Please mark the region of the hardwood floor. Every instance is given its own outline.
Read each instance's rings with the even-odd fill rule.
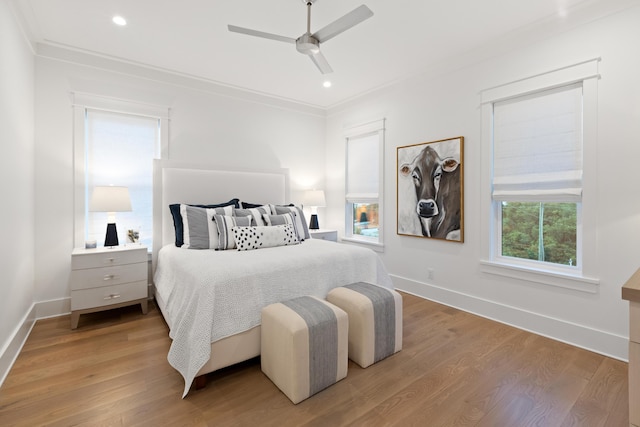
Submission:
[[[151,303],[148,316],[142,315],[138,306],[81,316],[78,330],[71,330],[69,316],[38,321],[14,366],[0,390],[0,426],[77,425],[104,426],[300,426],[393,426],[628,426],[628,395],[627,364],[410,295],[404,294],[404,346],[401,352],[364,370],[350,362],[347,378],[295,406],[262,374],[258,358],[209,375],[208,388],[192,392],[184,399],[180,398],[183,386],[181,375],[168,365],[166,357],[170,344],[168,329],[156,307]]]

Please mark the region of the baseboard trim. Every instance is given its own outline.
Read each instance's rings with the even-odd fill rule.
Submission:
[[[390,275],[396,289],[486,318],[581,348],[623,361],[628,362],[628,337],[617,335],[582,325],[547,316],[496,302],[395,275]]]
[[[31,331],[36,322],[36,309],[35,304],[32,304],[23,317],[21,321],[14,331],[10,340],[5,345],[0,354],[0,385],[1,387],[11,368],[15,362]]]
[[[61,298],[53,300],[43,301],[35,303],[36,309],[36,318],[37,320],[60,316],[68,314],[71,312],[71,301],[70,297]]]

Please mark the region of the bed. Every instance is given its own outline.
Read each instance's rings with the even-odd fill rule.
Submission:
[[[391,288],[392,283],[377,254],[369,249],[317,239],[305,239],[302,243],[251,250],[236,250],[186,249],[177,247],[173,219],[168,207],[172,204],[209,204],[236,199],[252,203],[272,203],[274,207],[289,202],[289,179],[287,170],[223,170],[202,166],[158,160],[154,162],[154,236],[163,236],[154,240],[153,261],[156,301],[169,327],[172,342],[168,357],[169,363],[183,375],[185,383],[183,398],[187,395],[194,380],[201,386],[207,373],[260,355],[260,312],[265,305],[305,295],[312,295],[323,298],[332,288],[363,280]]]

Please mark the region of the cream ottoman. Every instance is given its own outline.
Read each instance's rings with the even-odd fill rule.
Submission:
[[[261,369],[269,378],[291,401],[296,404],[346,377],[348,362],[348,319],[344,311],[325,301],[311,296],[304,296],[280,303],[271,304],[262,310],[261,342]]]
[[[402,296],[393,290],[362,282],[332,289],[327,296],[328,301],[344,310],[348,314],[349,322],[349,358],[362,367],[365,368],[401,350],[402,346]]]

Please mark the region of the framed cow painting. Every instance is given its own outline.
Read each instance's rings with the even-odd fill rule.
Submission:
[[[463,149],[464,137],[460,137],[406,146],[397,147],[397,234],[403,235],[448,240],[462,243],[464,239],[463,180]]]

